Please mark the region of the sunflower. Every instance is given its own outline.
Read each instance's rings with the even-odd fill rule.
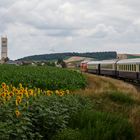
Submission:
[[[28,92],[30,96],[33,96],[33,90],[31,88]]]
[[[19,117],[21,114],[17,108],[15,111],[16,116]]]
[[[16,101],[16,106],[17,106],[21,103],[22,99],[20,96],[17,96]]]
[[[1,85],[4,90],[6,88],[6,84],[3,82]]]

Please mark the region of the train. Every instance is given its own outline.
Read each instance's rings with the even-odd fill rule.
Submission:
[[[134,59],[120,59],[122,60],[118,59],[110,60],[94,61],[88,61],[90,62],[85,61],[81,62],[80,67],[82,72],[86,72],[99,75],[110,76],[115,78],[124,79],[128,79],[128,80],[140,82],[140,58],[136,58]]]

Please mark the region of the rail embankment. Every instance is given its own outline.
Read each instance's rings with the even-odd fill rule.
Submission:
[[[82,94],[84,96],[88,96],[91,100],[94,105],[93,108],[93,110],[104,112],[118,116],[119,115],[128,120],[132,125],[134,129],[135,136],[136,138],[134,139],[139,140],[140,138],[140,118],[139,120],[140,112],[140,89],[131,84],[124,82],[120,80],[115,79],[108,77],[100,76],[89,74],[85,74],[85,75],[87,78],[88,83],[86,88],[84,89],[86,90],[79,90],[74,93],[78,94]]]

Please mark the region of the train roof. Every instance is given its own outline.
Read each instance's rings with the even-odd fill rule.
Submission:
[[[91,61],[86,64],[100,64],[101,61]]]
[[[134,59],[126,59],[120,60],[116,63],[121,64],[140,64],[140,58],[136,58]]]
[[[118,60],[119,59],[114,59],[112,60],[104,60],[99,63],[101,64],[115,64]]]

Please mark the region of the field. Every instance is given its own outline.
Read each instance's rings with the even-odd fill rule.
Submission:
[[[22,67],[2,65],[0,67],[0,85],[1,83],[0,92],[0,139],[9,140],[26,140],[30,139],[45,140],[45,139],[52,140],[100,140],[130,140],[139,139],[140,129],[139,125],[140,101],[137,89],[132,86],[110,78],[100,77],[87,74],[87,75],[71,70],[48,67]]]
[[[38,88],[51,90],[64,89],[75,90],[80,88],[84,88],[86,85],[86,81],[85,79],[81,74],[74,71],[65,70],[57,68],[47,67],[37,67],[27,66],[29,67],[24,66],[20,67],[18,66],[0,65],[0,85],[3,81],[4,82],[9,85],[11,84],[17,87],[20,84],[18,83],[23,83],[21,84],[25,87],[35,88],[34,87]]]

